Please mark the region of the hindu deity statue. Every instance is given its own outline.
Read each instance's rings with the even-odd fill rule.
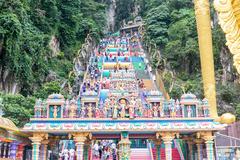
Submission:
[[[139,105],[138,108],[138,112],[137,113],[138,117],[142,117],[143,115],[143,109],[142,105]]]
[[[113,116],[112,117],[113,119],[117,119],[118,117],[118,106],[115,104],[113,107]]]
[[[135,115],[134,114],[134,107],[135,106],[131,105],[129,107],[129,118],[132,119],[133,119]]]
[[[158,117],[158,108],[156,103],[154,103],[153,108],[153,115],[154,117]]]
[[[207,106],[203,106],[204,117],[209,117],[209,108]]]
[[[96,106],[95,113],[95,118],[100,118],[101,114],[100,109],[97,107]]]
[[[81,118],[84,118],[86,113],[86,107],[85,109],[84,104],[81,109]]]
[[[53,113],[53,118],[57,118],[58,107],[56,106],[54,106]]]
[[[64,106],[63,115],[64,117],[68,117],[69,113],[68,115],[69,104],[69,100],[67,99]]]
[[[187,108],[187,112],[188,118],[192,117],[192,110],[191,106],[188,106]]]
[[[180,104],[179,100],[176,100],[176,116],[178,117],[182,117],[182,108]]]
[[[159,113],[160,117],[164,117],[163,103],[161,101],[160,104],[158,108]]]
[[[88,108],[87,106],[88,114],[87,112],[88,118],[92,118],[92,114],[93,116],[92,111],[92,104],[90,102]]]
[[[69,111],[69,118],[73,118],[76,117],[76,109],[77,111],[76,101],[74,100],[72,100],[70,104]]]
[[[176,117],[176,113],[175,102],[172,98],[170,101],[170,117]]]
[[[103,111],[103,117],[106,118],[107,118],[108,111],[108,107],[106,106],[104,106]]]
[[[148,118],[152,118],[153,117],[152,110],[152,104],[150,104],[149,108],[147,110],[147,116]]]
[[[120,108],[121,112],[120,110],[120,116],[121,118],[125,118],[126,114],[130,113],[129,112],[129,109],[127,105],[126,99],[121,99],[120,102]]]

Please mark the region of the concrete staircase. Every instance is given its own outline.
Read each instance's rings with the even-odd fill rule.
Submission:
[[[151,160],[151,156],[148,148],[143,148],[139,149],[131,149],[131,154],[130,159],[133,160]]]
[[[153,80],[149,80],[145,79],[143,80],[145,88],[148,90],[155,90],[156,89],[152,81]]]
[[[173,148],[172,151],[172,160],[181,160],[181,158],[179,153],[177,149],[178,148]],[[165,150],[163,147],[161,150],[161,160],[166,160],[165,154]],[[152,149],[154,160],[156,160],[156,148],[154,148]]]
[[[150,77],[148,73],[149,72],[147,72],[144,70],[135,70],[137,79],[150,79]]]

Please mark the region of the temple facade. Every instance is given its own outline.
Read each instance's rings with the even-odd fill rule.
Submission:
[[[35,111],[34,117],[24,127],[22,131],[30,136],[32,143],[32,149],[31,160],[59,159],[66,160],[97,160],[101,159],[124,160],[186,160],[215,160],[214,147],[214,133],[220,130],[224,130],[226,125],[216,122],[217,115],[215,85],[213,61],[209,3],[208,0],[194,0],[199,39],[199,46],[201,57],[202,74],[204,86],[204,94],[206,98],[202,99],[190,93],[184,94],[180,97],[174,99],[166,97],[156,84],[156,77],[142,47],[141,36],[139,29],[142,25],[140,18],[136,19],[134,23],[130,23],[121,29],[121,36],[109,36],[102,39],[89,61],[87,70],[84,76],[84,80],[80,87],[79,95],[70,99],[65,99],[63,95],[57,94],[49,95],[48,99],[44,100],[38,99],[34,107]]]
[[[59,159],[93,160],[101,158],[94,154],[93,146],[111,141],[111,145],[116,144],[116,151],[115,155],[109,155],[112,159],[125,160],[146,160],[154,159],[158,160],[163,159],[169,160],[174,159],[203,159],[214,160],[214,132],[224,129],[225,125],[215,122],[213,116],[211,116],[211,107],[207,99],[200,99],[190,93],[182,95],[179,99],[167,99],[157,87],[155,76],[147,59],[141,44],[141,36],[137,31],[132,34],[124,34],[120,37],[107,37],[101,40],[100,44],[91,58],[80,89],[79,95],[70,99],[65,99],[61,94],[52,94],[45,100],[37,100],[34,107],[35,111],[35,116],[23,127],[23,132],[29,134],[32,142],[32,160]],[[137,152],[139,148],[146,154],[142,157],[138,157],[139,153]],[[107,146],[103,144],[104,147],[103,152],[108,152]],[[53,157],[49,157],[49,151]]]

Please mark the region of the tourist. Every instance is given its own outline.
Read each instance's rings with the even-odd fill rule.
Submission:
[[[94,151],[94,156],[96,159],[99,155],[99,147],[98,143],[95,143],[93,147]]]

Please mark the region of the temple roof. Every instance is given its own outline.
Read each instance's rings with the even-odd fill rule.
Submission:
[[[18,132],[19,130],[17,126],[9,119],[8,118],[0,117],[0,128],[5,129],[10,131],[14,131]]]

